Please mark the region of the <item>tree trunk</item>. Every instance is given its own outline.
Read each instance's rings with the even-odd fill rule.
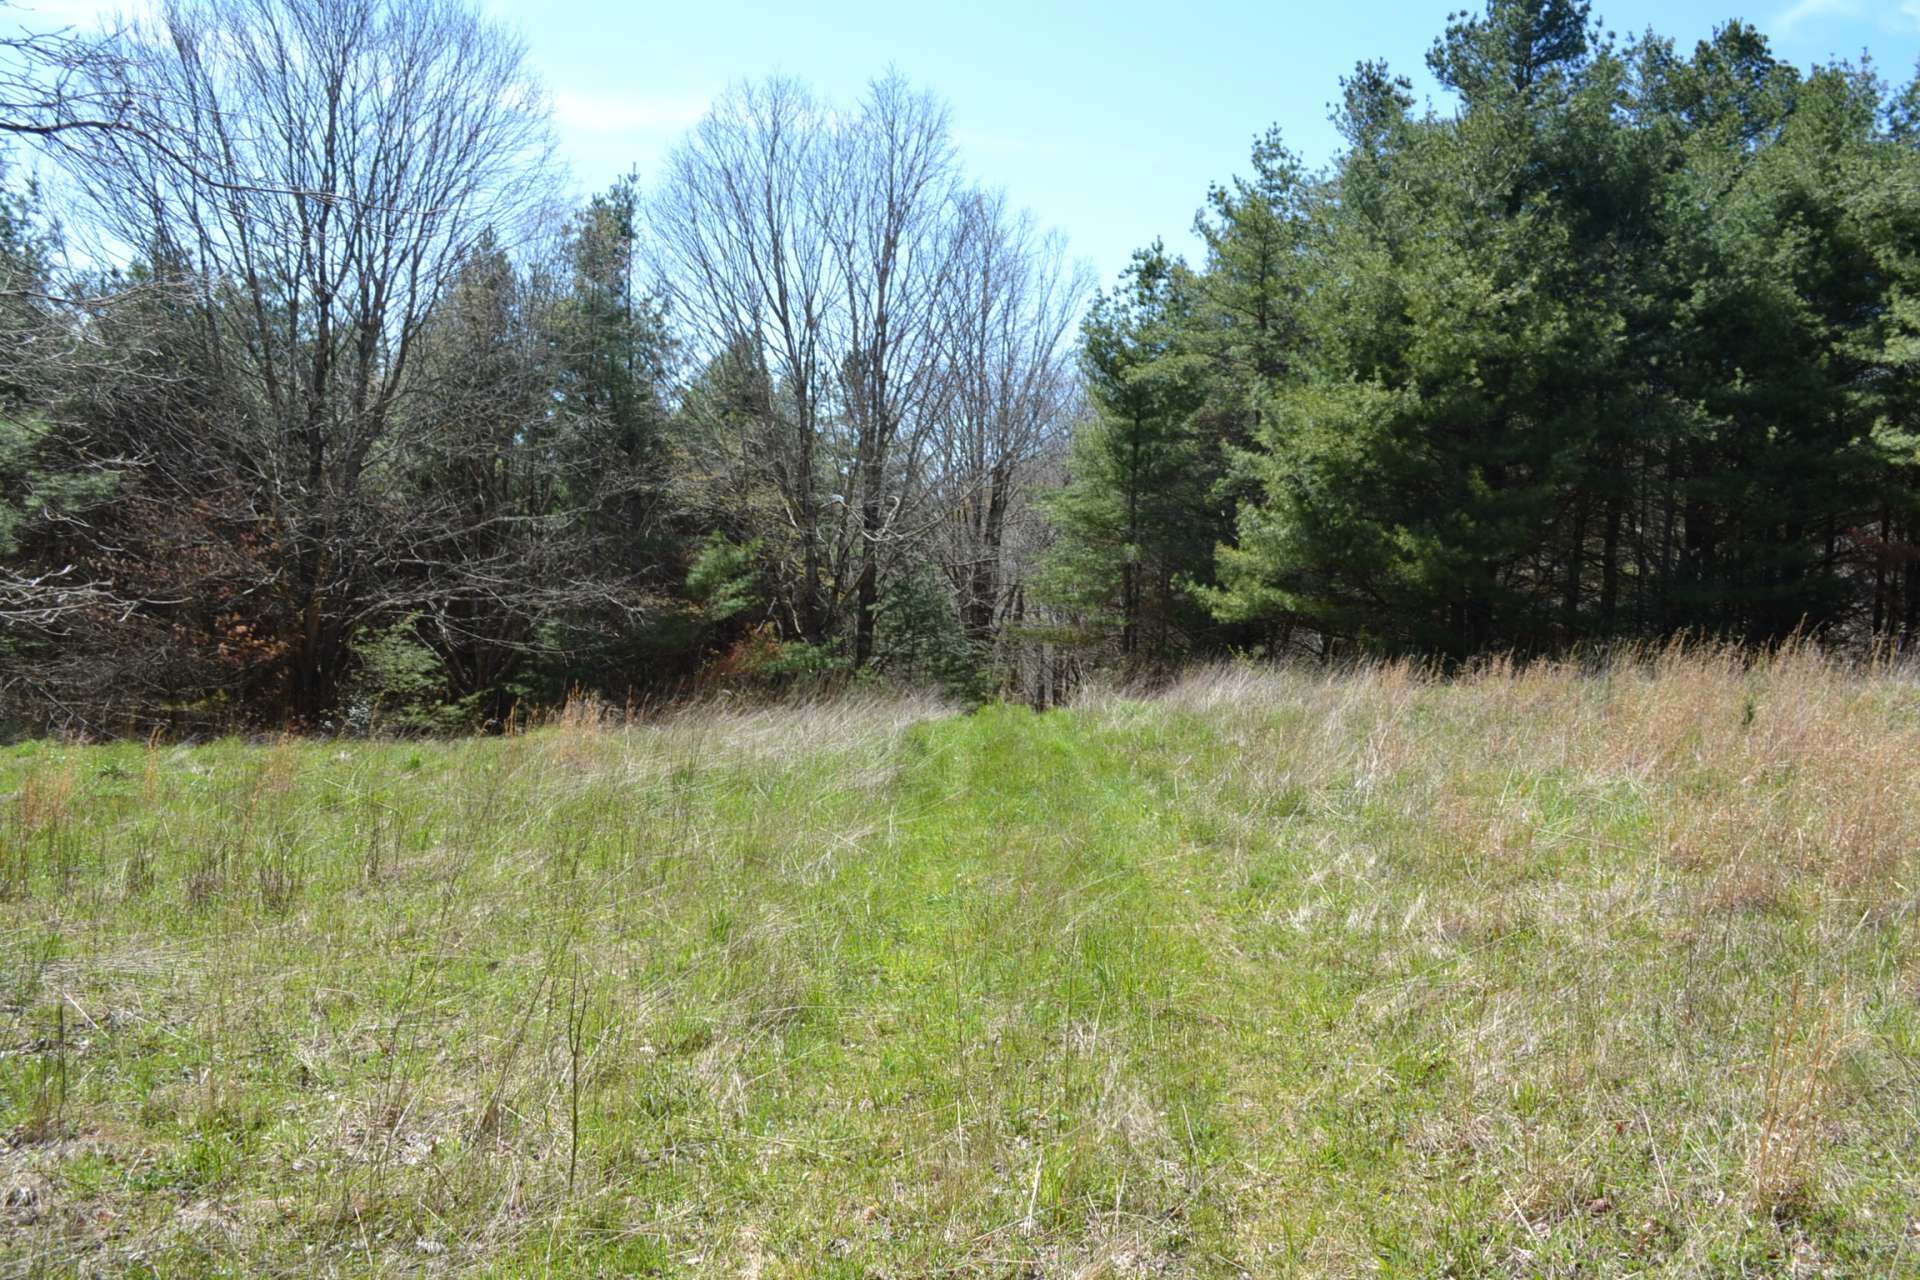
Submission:
[[[1587,493],[1584,488],[1576,500],[1564,589],[1564,627],[1567,641],[1577,639],[1580,629],[1580,614],[1583,562],[1589,506]]]
[[[873,659],[877,614],[879,566],[885,522],[881,488],[884,470],[884,456],[880,445],[874,444],[870,449],[862,467],[861,546],[861,566],[856,586],[856,608],[853,665],[856,669],[864,668]]]
[[[1616,493],[1608,498],[1603,547],[1600,616],[1600,634],[1609,638],[1617,633],[1617,611],[1621,530],[1623,518],[1623,501],[1620,494]]]

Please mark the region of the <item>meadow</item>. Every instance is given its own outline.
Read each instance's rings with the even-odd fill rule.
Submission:
[[[1767,660],[1678,648],[1592,669],[1494,664],[1451,680],[1388,664],[1337,672],[1220,666],[1150,695],[1103,694],[1051,713],[873,697],[753,709],[701,706],[637,722],[584,705],[525,735],[446,741],[17,745],[0,760],[0,1273],[9,1276],[1920,1276],[1920,682],[1903,669],[1854,669],[1797,649]]]

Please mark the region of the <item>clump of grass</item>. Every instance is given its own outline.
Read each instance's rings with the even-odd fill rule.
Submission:
[[[1762,1079],[1763,1107],[1751,1162],[1751,1203],[1756,1212],[1776,1215],[1806,1209],[1817,1203],[1816,1161],[1824,1109],[1841,1051],[1840,1021],[1846,998],[1809,999],[1800,980],[1795,981],[1772,1033]]]
[[[0,855],[0,897],[13,897],[26,893],[37,863],[52,870],[63,880],[70,873],[75,835],[71,823],[73,800],[78,780],[77,771],[69,765],[51,769],[30,767],[18,781],[17,789],[9,801],[9,811],[4,830],[4,853]]]
[[[549,722],[491,740],[26,748],[0,757],[6,849],[0,1054],[0,1187],[22,1187],[0,1239],[0,1272],[123,1274],[1669,1275],[1914,1273],[1920,957],[1907,817],[1920,803],[1920,688],[1903,669],[1850,670],[1802,647],[1759,659],[1732,650],[1663,648],[1596,664],[1494,663],[1451,676],[1408,663],[1325,671],[1220,666],[1147,695],[1112,691],[1052,714],[867,697],[754,707],[720,703],[638,714],[578,702]]]

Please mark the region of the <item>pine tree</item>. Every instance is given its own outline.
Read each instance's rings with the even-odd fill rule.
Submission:
[[[1485,18],[1455,21],[1430,58],[1438,74],[1462,93],[1464,108],[1454,121],[1408,117],[1402,89],[1380,69],[1365,67],[1350,83],[1344,118],[1354,144],[1326,199],[1307,264],[1296,375],[1277,382],[1247,470],[1265,496],[1244,509],[1238,545],[1221,552],[1222,589],[1208,597],[1223,618],[1300,615],[1323,632],[1390,649],[1435,650],[1461,656],[1492,646],[1545,647],[1561,637],[1556,585],[1540,568],[1545,548],[1578,540],[1579,503],[1568,500],[1611,394],[1603,368],[1618,338],[1616,317],[1583,287],[1583,227],[1555,195],[1569,184],[1569,132],[1582,74],[1592,63],[1583,6],[1496,1]]]
[[[1186,648],[1192,628],[1206,621],[1186,589],[1185,575],[1207,563],[1211,491],[1219,473],[1192,422],[1205,397],[1205,362],[1185,349],[1182,339],[1194,316],[1192,273],[1158,244],[1136,254],[1119,291],[1096,298],[1083,328],[1082,369],[1093,416],[1072,442],[1068,483],[1046,503],[1058,534],[1039,583],[1039,594],[1080,617],[1091,635],[1112,641],[1124,661],[1133,663],[1166,659]]]
[[[1912,91],[1890,97],[1869,71],[1838,64],[1802,75],[1776,61],[1754,28],[1730,23],[1684,58],[1654,36],[1621,51],[1588,27],[1585,5],[1544,0],[1494,0],[1482,15],[1455,17],[1429,61],[1461,100],[1453,117],[1412,117],[1404,87],[1377,65],[1362,65],[1337,116],[1350,144],[1313,209],[1301,261],[1296,345],[1287,371],[1267,382],[1267,407],[1242,470],[1259,491],[1245,502],[1208,603],[1225,619],[1287,617],[1372,647],[1465,656],[1492,648],[1542,650],[1622,636],[1706,632],[1763,644],[1804,628],[1834,634],[1909,633],[1920,620],[1914,492],[1915,333]]]

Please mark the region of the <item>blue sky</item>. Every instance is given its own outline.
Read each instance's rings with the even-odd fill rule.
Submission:
[[[594,190],[634,166],[650,182],[668,148],[728,82],[778,72],[800,76],[828,98],[851,100],[868,78],[891,65],[950,101],[957,138],[969,171],[1068,236],[1072,251],[1106,281],[1125,264],[1132,249],[1159,236],[1181,252],[1191,252],[1190,223],[1209,183],[1242,168],[1252,136],[1274,122],[1310,165],[1328,160],[1337,141],[1325,113],[1340,76],[1360,58],[1383,57],[1433,95],[1421,58],[1449,10],[1477,0],[1152,0],[1058,3],[1047,0],[969,0],[964,4],[861,0],[714,0],[657,4],[627,0],[482,0],[493,14],[520,29],[554,100],[563,156],[581,190]],[[1801,64],[1871,50],[1885,77],[1904,82],[1920,56],[1920,0],[1596,0],[1595,11],[1617,32],[1655,29],[1688,45],[1730,17],[1744,17],[1769,33],[1780,55]],[[43,19],[85,21],[125,0],[16,0]]]
[[[1243,167],[1249,142],[1268,123],[1279,123],[1293,148],[1315,166],[1331,156],[1337,139],[1325,116],[1340,75],[1363,57],[1384,57],[1431,94],[1422,58],[1456,0],[1271,0],[1251,2],[972,0],[962,4],[726,0],[716,3],[635,4],[614,0],[489,0],[492,11],[521,28],[555,97],[565,156],[582,185],[599,186],[635,164],[646,181],[673,140],[726,82],[777,71],[800,76],[829,98],[850,100],[867,79],[890,64],[950,101],[957,138],[970,171],[1068,236],[1071,249],[1105,281],[1124,265],[1132,249],[1159,235],[1184,253],[1193,247],[1188,227],[1209,183]],[[1920,0],[1600,0],[1594,11],[1621,34],[1651,27],[1688,45],[1728,18],[1740,16],[1767,30],[1781,55],[1801,64],[1871,50],[1887,79],[1907,80],[1920,53]]]

